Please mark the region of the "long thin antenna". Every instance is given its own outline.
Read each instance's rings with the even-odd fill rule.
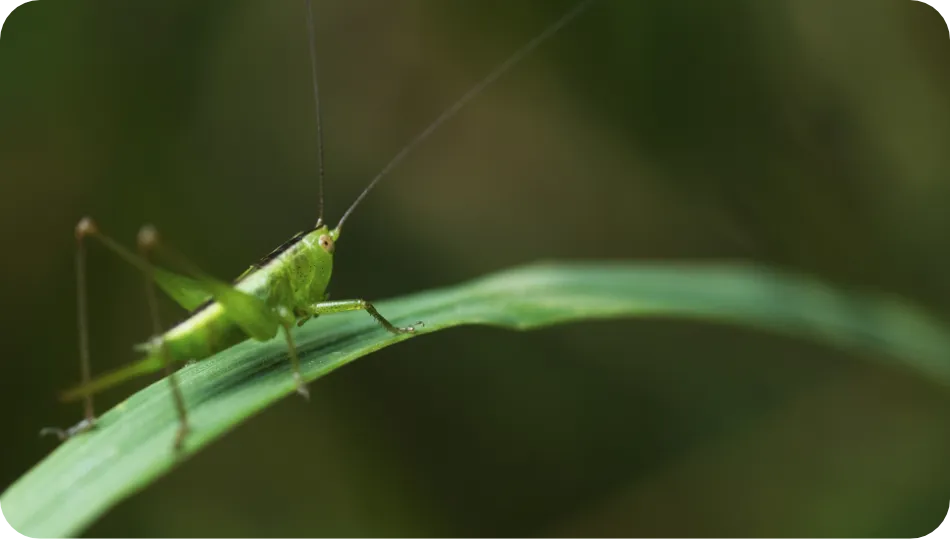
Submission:
[[[339,234],[343,224],[354,210],[379,181],[395,168],[407,155],[442,125],[456,114],[467,104],[514,65],[521,60],[541,44],[589,7],[596,0],[583,0],[537,36],[512,55],[460,98],[425,129],[414,138],[398,153],[391,160],[375,177],[342,216],[335,230]]]
[[[308,34],[309,40],[312,81],[315,109],[315,116],[317,132],[318,162],[319,171],[318,184],[318,215],[317,228],[322,224],[324,215],[324,157],[322,124],[319,95],[317,73],[317,62],[316,55],[315,34],[312,10],[312,0],[306,0]]]

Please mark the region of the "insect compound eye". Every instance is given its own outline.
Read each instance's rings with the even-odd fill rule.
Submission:
[[[332,238],[328,235],[321,235],[318,241],[321,247],[326,251],[330,253],[333,253],[335,246]]]

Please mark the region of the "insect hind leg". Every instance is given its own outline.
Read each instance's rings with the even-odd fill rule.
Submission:
[[[169,383],[179,421],[179,425],[174,444],[176,450],[182,449],[184,441],[190,429],[183,395],[179,386],[170,355],[164,339],[159,316],[157,299],[155,289],[154,269],[151,260],[151,255],[158,242],[158,234],[155,228],[149,224],[141,228],[138,235],[138,247],[144,261],[145,288],[150,317],[152,321],[154,334],[152,348],[157,350],[162,360],[165,373]]]
[[[78,343],[82,384],[87,384],[91,378],[91,366],[88,341],[88,327],[86,273],[86,246],[85,241],[88,236],[99,234],[98,230],[94,222],[86,216],[78,222],[75,229],[75,235],[77,243],[76,256],[77,300],[77,321],[79,341]],[[40,431],[40,436],[54,435],[63,441],[76,435],[94,428],[96,424],[92,394],[87,394],[83,399],[84,419],[69,429],[51,428],[45,428]]]
[[[86,283],[86,239],[91,237],[97,240],[116,255],[142,271],[145,276],[146,294],[155,333],[158,338],[155,342],[170,382],[180,422],[180,427],[175,444],[176,448],[180,447],[188,430],[184,401],[171,367],[171,361],[164,343],[160,340],[161,331],[154,288],[155,278],[155,271],[149,256],[157,241],[157,234],[153,227],[143,227],[139,234],[139,249],[142,255],[141,259],[135,256],[109,237],[101,233],[92,218],[85,217],[77,224],[75,232],[77,243],[77,313],[79,340],[79,352],[82,381],[80,388],[91,383],[91,371],[88,338],[87,294]],[[67,429],[53,428],[45,428],[40,431],[40,435],[55,435],[62,441],[87,431],[96,426],[96,419],[93,406],[93,391],[83,393],[84,419],[74,426]]]

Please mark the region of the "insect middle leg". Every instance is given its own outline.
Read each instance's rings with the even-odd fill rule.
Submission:
[[[282,326],[282,330],[285,336],[288,347],[292,370],[297,393],[301,395],[304,399],[309,400],[309,392],[301,374],[299,358],[296,347],[290,332],[291,324],[285,322]]]

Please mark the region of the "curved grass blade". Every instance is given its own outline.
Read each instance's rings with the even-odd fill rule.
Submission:
[[[865,352],[866,357],[888,361],[950,388],[950,332],[918,310],[895,299],[842,292],[814,280],[749,266],[593,263],[536,265],[504,272],[455,287],[421,293],[377,304],[395,324],[425,320],[423,334],[463,324],[482,324],[523,330],[576,320],[633,317],[685,318],[755,327]],[[182,454],[177,457],[171,447],[177,425],[166,382],[156,382],[101,416],[98,429],[63,443],[0,496],[0,510],[19,532],[32,537],[76,535],[112,506],[174,468],[176,464],[295,389],[282,338],[263,343],[247,342],[180,371],[180,384],[188,405],[193,431]],[[413,336],[394,336],[378,328],[369,316],[359,312],[323,317],[298,330],[295,335],[301,354],[301,371],[309,382],[362,356]]]

